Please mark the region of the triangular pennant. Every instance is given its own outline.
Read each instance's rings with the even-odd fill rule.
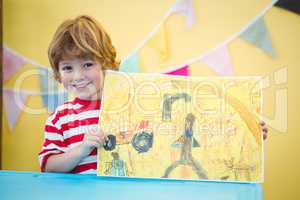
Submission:
[[[260,18],[244,32],[240,35],[241,38],[250,43],[261,49],[272,56],[272,57],[276,57],[276,52],[272,45],[272,40],[271,42],[270,36],[268,30],[266,26],[263,18]]]
[[[45,107],[51,112],[58,106],[61,101],[59,101],[59,97],[61,100],[65,100],[65,98],[64,97],[60,97],[58,93],[59,92],[58,88],[59,88],[58,84],[56,80],[54,80],[52,72],[46,69],[40,68],[39,67],[39,72],[40,90],[43,102],[44,107]]]
[[[19,68],[25,64],[26,64],[26,62],[24,58],[19,56],[9,49],[5,47],[3,49],[3,75],[4,81],[9,80],[15,73]]]
[[[24,104],[27,98],[28,94],[21,92],[16,93],[12,90],[4,90],[3,93],[3,103],[5,108],[8,121],[9,127],[11,130],[13,129],[18,119],[20,114],[24,107]]]
[[[167,38],[165,25],[163,23],[160,29],[148,42],[149,47],[153,48],[157,53],[159,57],[159,59],[161,63],[165,61],[169,56],[169,52]]]
[[[127,72],[139,72],[139,58],[137,53],[135,53],[133,54],[125,60],[121,62],[120,71]]]
[[[68,98],[68,94],[65,92],[58,92],[56,93],[42,94],[41,97],[42,95],[44,105],[47,109],[49,112],[53,112],[58,106],[63,104]]]
[[[232,75],[232,64],[230,58],[228,49],[226,45],[225,45],[218,48],[211,52],[207,55],[202,58],[202,62],[203,61],[211,68],[219,74],[222,75]]]
[[[52,72],[47,69],[41,68],[39,68],[39,75],[40,87],[40,91],[43,93],[49,93],[53,91],[54,89],[54,91],[58,90],[58,84],[56,80],[54,80],[53,72]]]
[[[166,74],[173,75],[188,76],[189,76],[189,66],[187,65],[185,66],[180,68],[169,72],[164,73]]]
[[[186,17],[186,23],[188,27],[191,27],[193,24],[195,19],[195,15],[192,3],[192,0],[180,0],[173,6],[172,11],[172,12],[180,14]]]

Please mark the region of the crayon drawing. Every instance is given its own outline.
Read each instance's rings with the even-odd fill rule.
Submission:
[[[155,74],[138,74],[107,71],[105,79],[99,123],[105,134],[109,135],[110,141],[104,148],[100,148],[98,152],[98,175],[156,178],[226,181],[251,182],[262,182],[263,176],[263,160],[262,137],[259,127],[259,117],[262,102],[260,81],[260,77],[185,77]]]

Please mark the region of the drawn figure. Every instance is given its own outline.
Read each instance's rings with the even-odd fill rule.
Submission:
[[[119,156],[118,152],[112,152],[111,154],[113,158],[108,169],[105,174],[113,176],[126,176],[127,174],[126,165],[125,161],[124,161],[119,158]]]
[[[185,119],[185,128],[181,141],[182,139],[181,152],[180,159],[171,164],[165,171],[165,173],[162,178],[167,178],[172,171],[173,170],[180,165],[187,165],[191,166],[193,171],[195,171],[195,172],[199,178],[200,179],[208,179],[208,178],[205,171],[197,161],[193,158],[192,153],[192,146],[196,145],[200,146],[199,145],[198,143],[193,143],[193,125],[195,120],[195,116],[191,113],[188,113]]]
[[[164,94],[163,106],[162,115],[162,121],[171,121],[172,104],[176,101],[180,99],[184,99],[185,101],[186,102],[191,101],[191,96],[186,93],[178,93],[173,95],[169,94]]]
[[[224,160],[224,163],[227,168],[229,171],[230,172],[234,173],[235,180],[241,180],[243,176],[246,180],[247,181],[251,181],[251,175],[250,177],[251,172],[252,172],[256,170],[256,166],[254,165],[249,165],[237,163],[236,165],[234,162],[234,158],[229,159],[231,160]],[[223,180],[225,180],[229,178],[229,176],[226,176],[226,178],[223,177]]]

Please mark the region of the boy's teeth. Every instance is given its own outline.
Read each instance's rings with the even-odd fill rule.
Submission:
[[[89,83],[81,83],[79,84],[75,84],[72,86],[77,87],[83,87],[87,85]]]
[[[87,82],[85,83],[73,84],[78,87],[87,85],[89,83]]]

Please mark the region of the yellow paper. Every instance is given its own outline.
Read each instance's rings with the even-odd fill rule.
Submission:
[[[100,119],[100,125],[105,134],[116,136],[116,147],[110,151],[100,148],[98,152],[98,175],[158,178],[229,181],[254,182],[262,182],[263,176],[263,157],[262,138],[259,128],[259,114],[261,110],[261,90],[259,77],[186,77],[156,74],[134,74],[106,71]]]

